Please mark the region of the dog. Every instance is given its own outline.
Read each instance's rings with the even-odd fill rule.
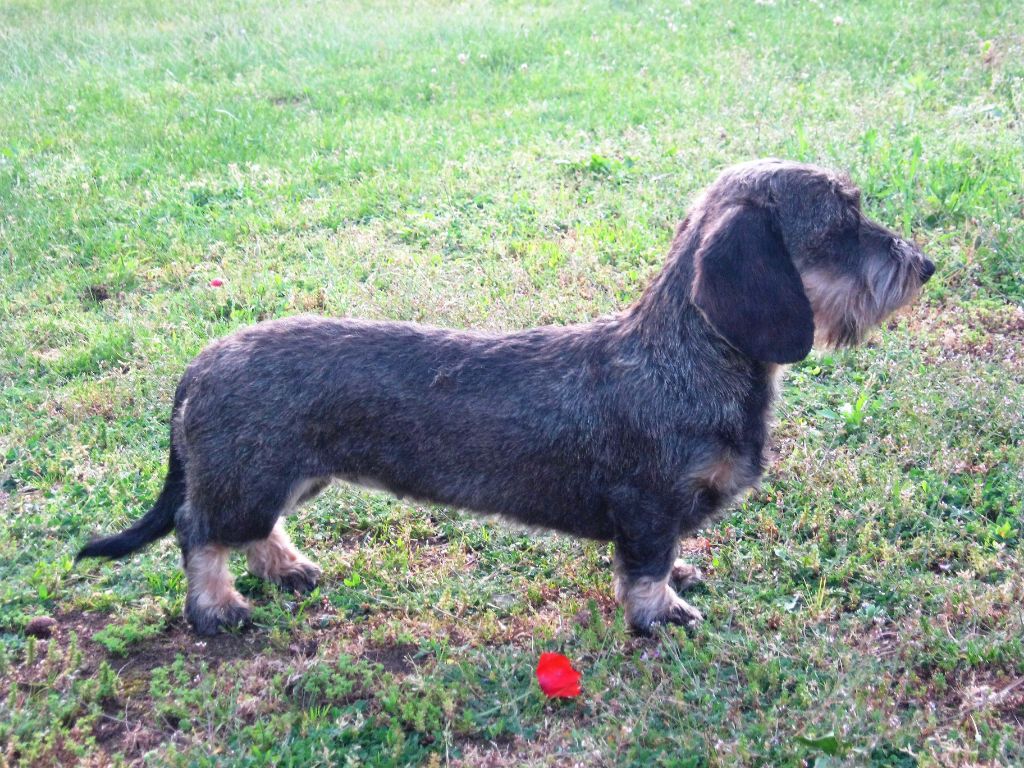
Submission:
[[[644,634],[660,622],[695,626],[702,614],[678,596],[670,582],[692,583],[700,572],[675,558],[679,539],[714,519],[761,477],[772,406],[781,367],[805,358],[813,346],[852,346],[889,314],[913,300],[936,267],[915,245],[862,215],[859,191],[846,175],[814,166],[771,159],[731,166],[697,199],[676,232],[664,266],[635,303],[623,311],[579,325],[542,327],[505,334],[443,329],[411,323],[295,316],[249,326],[211,344],[187,367],[174,396],[168,470],[164,487],[151,510],[123,533],[86,544],[77,557],[120,558],[175,530],[187,576],[186,617],[198,634],[207,635],[248,622],[251,608],[234,586],[227,565],[231,549],[244,549],[250,571],[289,590],[312,590],[322,571],[291,544],[281,519],[336,479],[616,545],[614,589],[631,629]]]

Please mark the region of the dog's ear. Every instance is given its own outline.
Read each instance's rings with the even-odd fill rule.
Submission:
[[[803,359],[810,352],[814,335],[813,313],[800,279],[769,211],[761,207],[747,204],[731,207],[720,216],[696,252],[692,299],[718,333],[744,354],[761,361],[779,363],[791,363]]]

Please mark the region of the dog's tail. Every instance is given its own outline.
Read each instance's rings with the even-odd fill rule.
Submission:
[[[126,530],[116,535],[92,540],[79,551],[75,558],[76,562],[85,558],[99,558],[116,559],[124,557],[171,532],[175,526],[175,514],[184,502],[186,495],[186,483],[183,463],[172,434],[168,470],[164,485],[158,498],[150,510]],[[184,380],[178,387],[172,412],[172,423],[185,398]]]

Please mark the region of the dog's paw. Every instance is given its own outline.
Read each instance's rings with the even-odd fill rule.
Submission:
[[[322,575],[322,569],[310,561],[296,563],[287,570],[274,574],[271,578],[278,586],[287,591],[292,592],[307,593],[316,588]]]
[[[700,611],[685,601],[680,598],[677,598],[664,617],[664,622],[683,626],[688,629],[693,629],[704,620]]]
[[[681,559],[677,559],[674,564],[670,575],[670,579],[675,587],[678,591],[684,591],[702,582],[704,577],[702,571],[697,567]]]
[[[627,620],[633,632],[642,636],[649,636],[657,626],[668,624],[677,624],[693,630],[703,619],[702,613],[679,597],[673,589],[662,581],[659,588],[639,589],[628,595],[625,601]]]
[[[206,607],[199,607],[192,601],[186,601],[185,617],[199,636],[213,636],[225,630],[231,630],[248,627],[251,623],[251,609],[247,602],[239,596],[236,600],[225,602],[218,605]]]
[[[670,624],[684,627],[688,632],[692,631],[703,621],[703,617],[699,610],[681,599],[677,599],[663,614],[644,623],[631,623],[631,629],[634,634],[644,637],[651,637],[659,627]]]

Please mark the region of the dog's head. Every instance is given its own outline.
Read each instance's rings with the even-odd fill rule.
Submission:
[[[915,245],[862,215],[859,191],[847,177],[818,167],[775,160],[765,160],[733,166],[722,173],[697,204],[701,232],[694,258],[692,300],[719,334],[740,351],[763,362],[788,363],[804,359],[815,342],[827,346],[853,345],[861,341],[868,330],[894,311],[911,301],[934,272],[934,266]]]

